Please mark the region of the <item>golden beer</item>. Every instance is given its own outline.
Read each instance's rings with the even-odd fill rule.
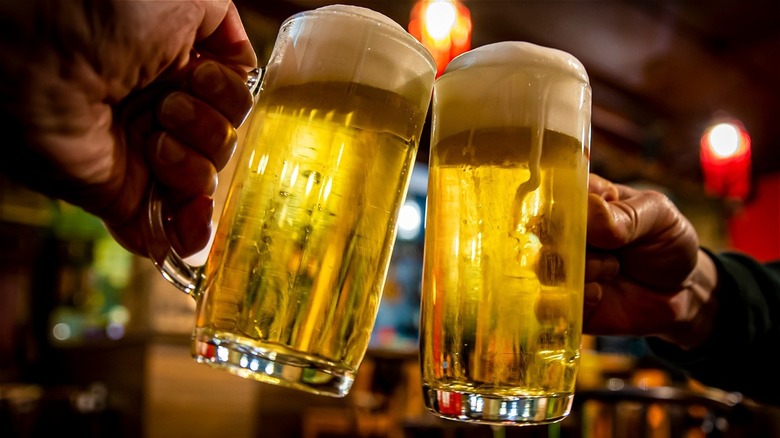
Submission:
[[[418,107],[397,94],[358,84],[339,82],[322,82],[280,88],[264,95],[255,110],[234,179],[243,183],[232,185],[204,273],[204,296],[199,307],[195,340],[206,340],[194,348],[207,361],[212,338],[266,357],[275,357],[278,362],[304,360],[334,371],[327,373],[306,367],[300,380],[327,388],[333,372],[353,376],[368,346],[395,238],[395,221],[407,189],[424,115]],[[253,376],[264,381],[268,373]]]
[[[589,159],[590,90],[586,74],[577,60],[566,53],[526,43],[505,42],[481,47],[456,58],[436,81],[430,158],[422,294],[420,351],[426,407],[444,418],[495,424],[541,424],[562,420],[571,410],[580,353],[584,279]]]
[[[422,368],[425,384],[438,390],[458,392],[478,391],[483,395],[532,397],[554,393],[564,395],[573,393],[579,354],[585,243],[586,187],[578,182],[587,178],[588,162],[577,139],[552,131],[544,132],[537,187],[517,196],[519,188],[532,179],[530,162],[531,131],[519,128],[495,128],[462,133],[442,140],[431,149],[423,286],[421,343],[424,347]]]

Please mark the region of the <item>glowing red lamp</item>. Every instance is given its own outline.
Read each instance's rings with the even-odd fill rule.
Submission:
[[[701,139],[700,158],[706,192],[712,195],[730,199],[745,200],[750,190],[751,158],[751,138],[740,122],[729,122],[716,124],[707,129]]]
[[[441,74],[449,62],[458,55],[470,49],[472,25],[470,12],[459,0],[420,0],[414,6],[410,15],[409,32],[419,40],[430,52],[436,61],[437,69],[437,76]]]

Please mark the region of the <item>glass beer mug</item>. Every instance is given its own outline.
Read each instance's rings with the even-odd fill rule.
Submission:
[[[397,215],[406,195],[437,69],[429,53],[403,28],[386,17],[368,9],[345,6],[330,6],[294,15],[282,24],[270,60],[265,68],[226,201],[207,260],[203,266],[191,267],[170,250],[163,259],[154,257],[164,276],[197,299],[197,317],[192,339],[192,355],[197,361],[217,366],[244,377],[324,395],[343,396],[349,391],[369,342],[395,240]],[[163,235],[159,202],[150,203],[151,241]]]
[[[587,194],[589,167],[591,92],[588,76],[580,62],[567,53],[522,42],[503,42],[480,47],[455,58],[436,81],[434,88],[422,297],[420,350],[426,408],[445,418],[493,424],[542,424],[561,420],[570,412],[580,354],[586,235]]]

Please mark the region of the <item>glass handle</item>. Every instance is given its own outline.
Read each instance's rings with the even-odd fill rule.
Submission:
[[[193,295],[198,279],[198,268],[190,265],[180,257],[172,247],[166,233],[164,223],[163,202],[153,181],[147,193],[148,205],[147,219],[144,223],[144,236],[149,257],[160,272],[164,278],[184,292]]]
[[[200,277],[200,267],[193,266],[186,262],[172,247],[165,231],[165,220],[163,204],[155,183],[151,181],[147,196],[147,217],[143,229],[144,237],[149,257],[165,279],[187,294],[197,298],[195,291]],[[246,84],[252,94],[253,100],[258,95],[262,87],[262,82],[265,72],[265,68],[257,68],[250,70]]]

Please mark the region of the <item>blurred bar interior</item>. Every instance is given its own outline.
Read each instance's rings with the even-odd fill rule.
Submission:
[[[2,179],[0,183],[0,437],[76,436],[144,437],[205,436],[256,437],[635,437],[780,436],[779,411],[701,385],[653,360],[639,338],[586,337],[573,414],[559,425],[500,429],[438,420],[423,410],[417,355],[417,338],[429,130],[425,130],[409,195],[400,216],[398,238],[369,352],[352,392],[344,400],[312,396],[239,378],[196,364],[189,355],[189,334],[194,318],[194,302],[163,280],[148,260],[133,257],[117,245],[95,218],[70,205],[47,199]],[[447,59],[465,49],[501,40],[523,40],[566,50],[581,60],[590,74],[594,92],[591,170],[624,184],[659,190],[668,195],[695,225],[704,246],[715,250],[736,249],[762,260],[780,259],[780,123],[780,59],[780,5],[756,0],[721,0],[714,2],[569,1],[565,2],[462,0],[448,23],[462,26],[448,36],[448,46],[435,48]],[[267,59],[281,20],[296,12],[332,3],[312,0],[235,0],[260,59]],[[346,2],[377,9],[423,38],[420,7],[411,0]]]

